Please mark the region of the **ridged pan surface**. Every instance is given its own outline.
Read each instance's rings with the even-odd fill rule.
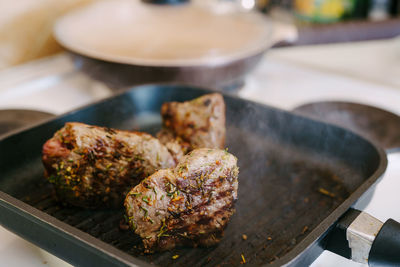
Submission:
[[[240,265],[244,258],[247,263],[257,265],[273,263],[277,265],[308,263],[321,252],[313,248],[328,229],[351,204],[381,176],[386,166],[386,158],[383,152],[364,139],[344,129],[318,122],[283,111],[226,95],[227,135],[226,148],[237,157],[240,169],[239,180],[239,198],[236,204],[236,211],[225,231],[225,236],[218,246],[206,248],[179,248],[172,251],[143,256],[141,240],[131,232],[119,230],[119,224],[123,216],[123,210],[110,210],[92,211],[64,206],[57,202],[51,185],[44,180],[41,159],[41,148],[44,142],[67,121],[79,121],[96,125],[156,133],[161,128],[160,107],[165,101],[182,101],[195,98],[210,91],[190,87],[169,85],[152,85],[139,87],[105,100],[64,115],[35,127],[0,140],[0,191],[7,194],[0,194],[0,210],[0,223],[28,239],[76,265],[87,265],[93,263],[123,265],[131,263],[149,263],[164,266],[223,266]],[[23,227],[36,219],[45,238],[36,237]],[[74,253],[61,249],[62,244],[75,244]],[[11,223],[13,214],[19,218],[21,226],[15,226]],[[88,251],[94,255],[87,259],[79,254]]]

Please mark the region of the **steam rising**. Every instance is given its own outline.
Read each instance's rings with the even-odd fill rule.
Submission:
[[[342,102],[317,102],[315,103],[307,104],[296,109],[300,113],[315,119],[331,123],[349,129],[366,138],[371,140],[386,149],[396,149],[400,148],[400,135],[398,131],[400,124],[400,117],[385,110],[382,110],[378,108],[361,104]]]
[[[296,117],[284,112],[274,110],[268,111],[248,102],[245,106],[239,108],[234,107],[232,111],[227,111],[227,120],[235,121],[234,125],[228,125],[227,134],[227,145],[232,153],[238,156],[240,167],[247,168],[251,166],[253,176],[259,176],[266,172],[267,164],[277,164],[282,166],[282,170],[289,171],[291,167],[299,170],[298,166],[294,167],[290,164],[294,162],[301,162],[303,169],[325,170],[332,177],[321,177],[321,179],[334,179],[345,187],[350,192],[356,189],[375,169],[377,165],[366,163],[370,160],[376,164],[380,161],[373,161],[376,154],[373,147],[366,142],[350,132],[327,125],[311,121],[301,117]],[[354,118],[348,116],[349,123]]]

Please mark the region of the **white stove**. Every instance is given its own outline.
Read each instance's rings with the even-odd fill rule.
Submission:
[[[400,115],[400,76],[390,78],[388,83],[379,75],[368,75],[357,69],[357,73],[347,66],[363,68],[363,63],[355,64],[350,57],[345,59],[352,63],[341,69],[335,64],[328,68],[330,60],[337,63],[337,57],[353,55],[356,60],[371,55],[377,60],[381,58],[376,55],[385,46],[396,49],[391,40],[386,41],[358,43],[350,45],[335,45],[300,48],[286,48],[271,50],[254,72],[247,78],[245,87],[238,93],[242,97],[288,110],[305,103],[324,100],[339,100],[356,102],[373,105]],[[59,114],[111,95],[112,91],[105,85],[90,78],[84,74],[76,71],[69,57],[65,53],[56,56],[27,64],[0,72],[0,109],[18,108],[39,110]],[[355,207],[366,211],[383,221],[392,218],[400,222],[400,210],[393,207],[400,202],[400,197],[397,193],[400,186],[400,153],[389,155],[389,167],[384,177],[378,184],[370,202],[365,202],[371,197],[363,196]],[[67,266],[68,264],[64,262],[0,227],[0,266],[25,266],[29,267],[46,266]],[[363,266],[326,251],[311,266]],[[386,66],[392,70],[400,66],[400,58],[396,61],[386,55],[390,52],[385,48],[385,58],[390,58],[390,62],[380,62],[377,66],[381,68],[387,63],[396,66]],[[374,66],[366,65],[369,72]],[[340,64],[347,64],[343,58]],[[316,56],[320,57],[321,62],[317,61]],[[397,51],[400,55],[400,44]],[[379,73],[384,73],[380,68]]]

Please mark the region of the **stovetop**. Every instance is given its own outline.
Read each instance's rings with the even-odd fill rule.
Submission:
[[[244,87],[238,92],[239,96],[273,106],[290,110],[305,103],[326,100],[337,100],[357,102],[376,106],[400,115],[400,89],[395,86],[348,75],[338,72],[301,63],[297,54],[295,60],[291,61],[287,54],[293,53],[293,49],[286,52],[284,48],[270,51],[255,71],[248,76]],[[60,114],[111,95],[114,91],[101,82],[95,81],[77,70],[71,59],[66,53],[58,55],[0,72],[0,109],[32,109],[56,114]],[[355,207],[366,211],[383,221],[390,218],[400,221],[400,210],[392,208],[400,201],[396,188],[400,188],[400,154],[389,154],[389,166],[386,174],[377,186],[370,202],[371,195],[364,195],[358,202]],[[43,266],[43,264],[56,265],[65,264],[34,246],[5,230],[0,227],[0,256],[3,266]],[[340,257],[326,251],[313,263],[313,266],[363,266]],[[311,49],[303,55],[305,62],[307,57],[314,58]],[[332,57],[341,56],[333,53]]]

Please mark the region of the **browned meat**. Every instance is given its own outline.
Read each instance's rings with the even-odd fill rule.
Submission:
[[[175,161],[177,162],[186,154],[192,149],[190,149],[190,145],[189,143],[184,141],[179,137],[175,136],[175,134],[170,130],[166,129],[162,129],[157,135],[157,137],[162,144],[167,148],[170,153],[174,158]]]
[[[216,93],[212,94],[208,94],[190,101],[181,103],[175,102],[170,102],[162,104],[161,113],[163,120],[163,130],[157,136],[163,144],[167,146],[172,154],[178,159],[189,151],[198,148],[224,148],[225,138],[225,105],[224,100],[221,94]],[[181,152],[177,152],[180,145],[182,147]]]
[[[121,131],[78,123],[67,123],[55,135],[44,144],[42,160],[45,167],[45,177],[55,186],[58,197],[62,200],[77,206],[90,208],[105,207],[115,207],[121,205],[128,190],[139,183],[144,178],[152,174],[157,170],[172,167],[176,164],[173,158],[166,148],[155,138],[147,134],[135,132]]]
[[[237,199],[238,175],[237,158],[224,150],[203,148],[194,150],[182,158],[178,165],[173,169],[160,170],[144,180],[129,192],[125,200],[125,206],[130,226],[134,231],[142,237],[146,252],[171,249],[179,245],[195,246],[199,245],[208,246],[218,243],[222,237],[224,229],[234,211],[234,203]]]

